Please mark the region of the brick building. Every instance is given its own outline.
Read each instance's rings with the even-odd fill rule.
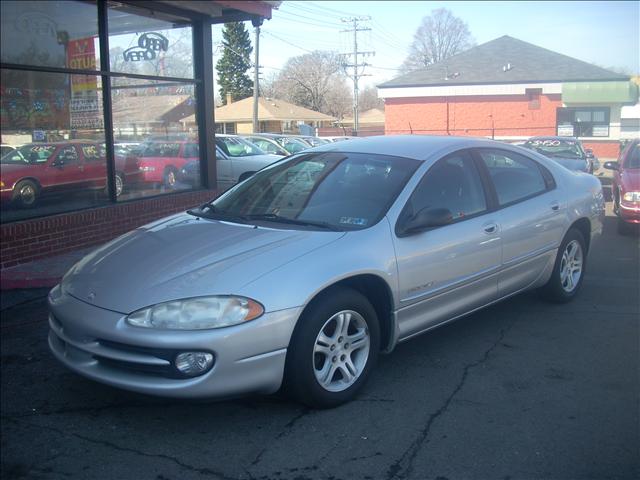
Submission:
[[[580,137],[585,145],[601,158],[616,158],[619,152],[621,133],[621,110],[623,106],[636,104],[638,97],[638,88],[628,77],[508,36],[503,36],[420,70],[399,77],[378,86],[379,96],[385,99],[385,134],[418,134],[483,136],[513,142],[521,141],[535,135],[559,135]],[[640,136],[640,132],[631,132],[636,136]]]

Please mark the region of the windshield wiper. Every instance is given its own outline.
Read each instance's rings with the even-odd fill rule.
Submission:
[[[207,203],[195,209],[187,210],[187,213],[195,216],[212,219],[221,220],[233,221],[241,223],[247,223],[247,217],[241,215],[237,215],[222,211],[217,210],[211,203]]]
[[[340,229],[326,222],[320,221],[304,220],[285,217],[270,213],[266,213],[264,214],[252,214],[243,216],[244,219],[249,220],[262,220],[278,222],[278,223],[291,224],[305,226],[312,226],[334,231],[341,231]]]

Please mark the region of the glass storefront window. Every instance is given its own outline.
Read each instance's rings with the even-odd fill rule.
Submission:
[[[11,70],[2,70],[0,80],[0,136],[4,151],[0,159],[0,194],[2,202],[2,222],[69,211],[108,203],[107,174],[100,77],[93,76]]]
[[[1,61],[5,63],[88,70],[96,70],[98,66],[99,47],[96,3],[68,1],[7,1],[3,0],[0,4],[2,22],[1,37],[2,44]]]
[[[125,181],[123,194],[118,200],[123,200],[200,187],[200,161],[198,129],[195,117],[195,107],[194,84],[168,83],[136,79],[125,79],[129,85],[112,85],[113,127],[116,159],[120,157],[135,158],[138,171],[137,177]],[[117,80],[121,83],[123,79],[112,79],[113,83]]]
[[[192,28],[188,22],[173,17],[169,20],[157,12],[151,16],[150,11],[111,1],[108,9],[110,61],[111,72],[128,73],[162,77],[194,79],[193,58],[193,45]]]

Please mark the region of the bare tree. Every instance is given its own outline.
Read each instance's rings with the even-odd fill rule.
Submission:
[[[343,97],[348,88],[338,55],[332,52],[315,51],[308,54],[290,58],[278,76],[268,88],[273,97],[279,98],[313,110],[334,115],[336,111],[340,111],[336,102]]]
[[[376,108],[383,109],[384,107],[384,102],[382,98],[378,98],[377,88],[373,85],[369,85],[360,91],[359,100],[359,110],[364,111]]]
[[[441,8],[432,11],[430,15],[424,17],[419,27],[414,35],[414,39],[409,49],[409,53],[401,67],[401,71],[408,72],[424,68],[434,63],[438,62],[463,51],[474,45],[473,39],[466,23],[459,18],[454,16],[448,9]]]

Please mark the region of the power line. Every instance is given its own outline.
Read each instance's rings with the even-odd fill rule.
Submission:
[[[289,45],[312,54],[314,52],[311,50],[306,49],[300,46],[290,42],[270,32],[265,32],[262,32],[276,39]]]
[[[336,13],[340,15],[352,16],[353,17],[357,16],[356,14],[342,11],[330,8],[323,5],[322,6],[313,2],[309,1],[307,1],[303,4],[311,6],[318,9],[332,12]]]

